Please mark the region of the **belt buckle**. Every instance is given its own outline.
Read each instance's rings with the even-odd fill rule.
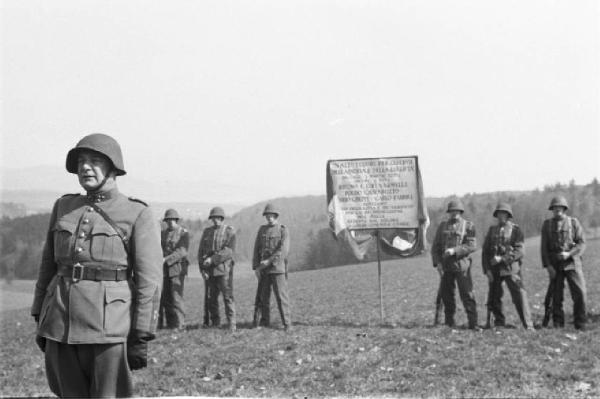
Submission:
[[[73,265],[72,275],[71,277],[73,282],[77,282],[81,280],[83,276],[83,272],[84,266],[79,263],[75,263],[77,264]]]

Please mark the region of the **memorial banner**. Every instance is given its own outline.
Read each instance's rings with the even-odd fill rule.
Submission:
[[[416,156],[403,157],[333,160],[327,162],[327,196],[330,227],[337,238],[346,241],[359,259],[363,258],[375,236],[379,237],[382,248],[387,253],[399,256],[411,256],[422,252],[426,248],[425,235],[429,220],[423,194],[422,181]]]

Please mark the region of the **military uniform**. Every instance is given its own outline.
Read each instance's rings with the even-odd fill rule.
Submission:
[[[233,291],[233,278],[234,256],[236,237],[234,227],[223,224],[219,226],[212,226],[205,228],[202,235],[198,255],[198,259],[201,271],[208,275],[206,286],[209,294],[204,299],[208,298],[208,312],[213,326],[220,326],[219,306],[218,301],[219,294],[222,294],[225,308],[225,312],[230,328],[235,328],[236,322],[236,318]],[[206,266],[203,263],[209,256],[211,260],[210,265]]]
[[[151,211],[145,203],[125,196],[117,191],[114,176],[125,175],[119,144],[111,137],[100,133],[85,136],[67,155],[66,167],[68,172],[78,174],[81,187],[96,187],[88,190],[88,195],[66,195],[57,200],[52,211],[37,282],[31,312],[38,325],[36,341],[45,354],[46,372],[50,389],[59,397],[124,397],[133,395],[132,370],[145,367],[147,363],[147,342],[154,338],[158,311],[161,275],[160,231]]]
[[[467,315],[469,328],[477,328],[477,312],[470,267],[472,262],[470,254],[476,250],[476,235],[474,225],[460,216],[455,220],[443,221],[438,228],[435,237],[431,250],[433,265],[441,264],[443,269],[440,286],[441,293],[445,314],[445,325],[454,326],[454,317],[456,306],[454,295],[455,291],[455,285],[458,285],[459,294]],[[453,249],[455,254],[448,256],[443,253],[449,249]]]
[[[523,234],[519,226],[509,220],[503,225],[491,226],[486,235],[482,250],[482,266],[484,275],[491,271],[493,279],[489,284],[488,299],[488,307],[494,316],[494,325],[499,326],[505,325],[505,317],[502,310],[502,299],[503,293],[502,282],[506,283],[521,321],[525,328],[533,328],[528,300],[521,273],[521,265],[524,254],[523,244],[524,240]],[[501,258],[500,263],[493,264],[492,259],[497,256]]]
[[[150,209],[143,203],[128,198],[115,190],[94,196],[68,195],[58,199],[53,209],[39,273],[31,314],[39,316],[38,335],[46,339],[46,365],[50,389],[59,396],[97,397],[102,396],[130,396],[132,392],[132,381],[126,354],[126,343],[131,331],[153,339],[158,311],[161,257],[159,239],[159,229]],[[92,207],[92,203],[97,204],[126,234],[132,252],[127,253],[121,239],[113,227]],[[115,355],[100,357],[93,367],[78,359],[93,357],[105,350]],[[118,381],[116,387],[107,381]]]
[[[183,293],[184,289],[184,281],[188,268],[188,261],[187,256],[189,244],[189,234],[187,230],[181,226],[177,225],[174,229],[164,228],[161,233],[161,244],[164,258],[163,267],[163,286],[160,307],[159,327],[163,327],[163,323],[166,317],[166,328],[177,328],[181,329],[185,327],[185,313]]]
[[[289,300],[287,286],[287,260],[290,239],[288,229],[283,225],[276,223],[273,225],[262,225],[258,231],[255,243],[253,255],[253,270],[256,270],[260,265],[261,261],[268,260],[269,266],[262,270],[260,274],[255,301],[255,309],[253,321],[254,326],[270,326],[270,298],[272,289],[275,295],[283,327],[287,330],[291,325],[291,320],[289,306]]]
[[[581,257],[585,250],[585,240],[583,228],[577,218],[564,215],[562,219],[551,218],[544,221],[541,233],[541,252],[543,267],[552,266],[556,272],[556,276],[552,285],[552,317],[554,325],[558,327],[564,326],[564,313],[563,309],[564,291],[564,280],[567,280],[573,301],[574,324],[576,328],[584,328],[586,323],[586,311],[585,307],[586,297],[586,290]],[[568,252],[571,256],[565,260],[561,260],[558,255],[562,252]]]

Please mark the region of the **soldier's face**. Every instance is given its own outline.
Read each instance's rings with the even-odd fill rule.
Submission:
[[[565,208],[561,206],[554,206],[552,209],[553,214],[554,218],[559,219],[561,219],[565,214]]]
[[[219,217],[212,217],[211,220],[214,226],[218,226],[222,225],[223,221],[223,218]]]
[[[509,217],[507,212],[502,211],[498,211],[497,213],[496,211],[496,217],[498,221],[499,224],[505,224],[508,220]]]
[[[172,229],[173,229],[177,226],[178,220],[176,219],[168,219],[165,221],[167,225],[167,228]]]
[[[458,219],[462,212],[457,210],[452,210],[448,212],[449,216],[449,219],[454,220]]]
[[[266,215],[265,213],[265,218],[268,224],[270,225],[274,225],[277,219],[277,215],[276,214],[268,213]]]
[[[108,158],[98,153],[90,151],[82,151],[78,157],[78,176],[79,184],[87,191],[93,191],[101,186],[104,180],[111,172],[112,168],[112,164]]]

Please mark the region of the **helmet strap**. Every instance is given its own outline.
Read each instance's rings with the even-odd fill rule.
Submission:
[[[102,181],[98,187],[93,190],[89,191],[88,190],[88,194],[96,193],[101,192],[103,187],[104,187],[107,182],[109,178],[113,177],[114,180],[114,169],[107,173]]]

